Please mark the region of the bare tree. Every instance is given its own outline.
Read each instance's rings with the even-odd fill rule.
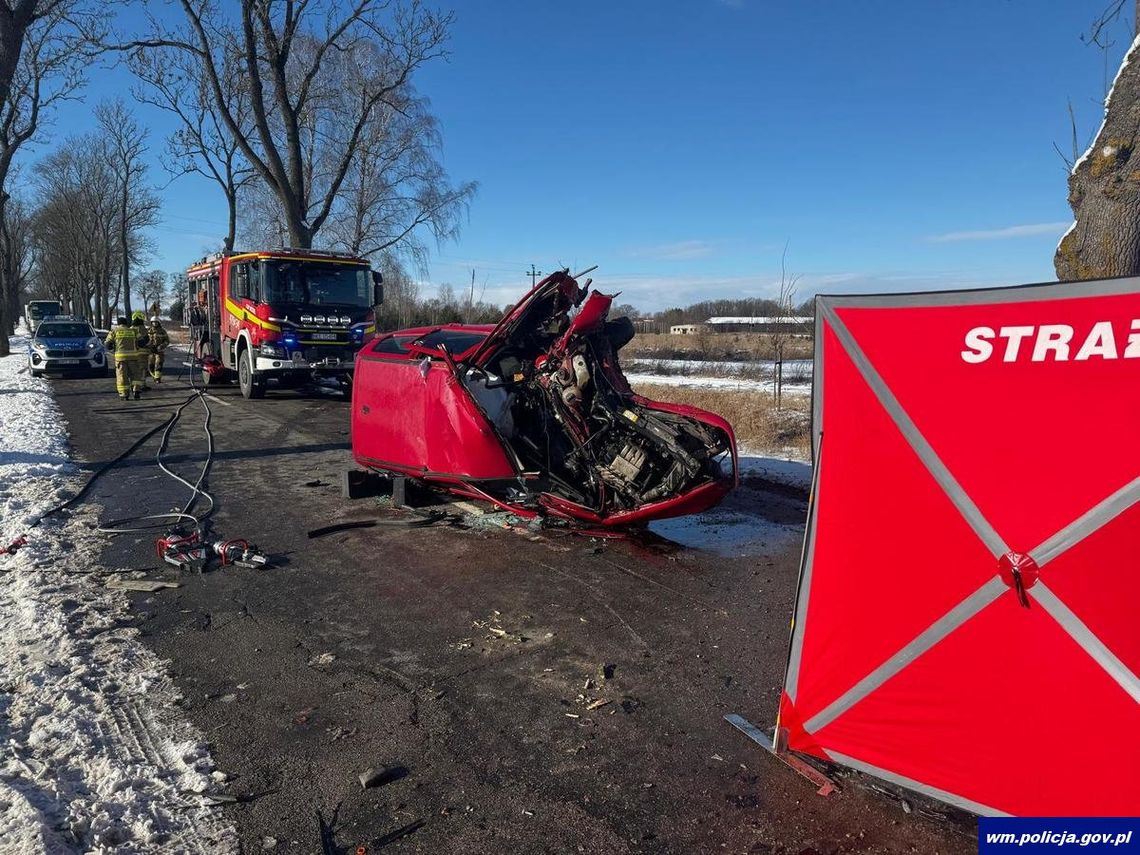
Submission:
[[[32,216],[28,206],[22,198],[10,198],[4,207],[3,218],[0,222],[0,276],[6,284],[7,311],[8,317],[17,318],[21,315],[20,297],[28,284],[35,260],[34,243],[32,239]]]
[[[46,112],[58,101],[70,97],[83,82],[83,72],[91,57],[90,47],[103,37],[107,5],[96,0],[0,0],[0,222],[4,221],[6,206],[9,200],[8,179],[16,153],[35,138]],[[6,278],[17,267],[14,261],[0,258],[0,357],[9,354],[8,338],[16,319],[10,308],[18,285]]]
[[[426,265],[428,248],[420,234],[430,233],[437,244],[456,238],[467,206],[478,186],[473,181],[451,186],[441,164],[442,139],[435,116],[431,114],[426,101],[415,95],[410,83],[388,103],[381,104],[364,127],[338,199],[332,209],[323,235],[330,246],[367,258],[389,250],[397,251],[422,270]],[[363,50],[377,50],[373,45]]]
[[[39,202],[32,233],[37,249],[36,286],[41,292],[62,297],[78,312],[89,318],[98,326],[109,326],[112,306],[118,301],[119,259],[123,249],[119,242],[117,192],[117,179],[109,164],[111,158],[104,138],[94,133],[67,140],[54,152],[37,164],[35,171]]]
[[[386,0],[240,0],[234,13],[229,15],[218,0],[179,0],[187,26],[176,32],[157,26],[151,36],[131,43],[136,48],[180,52],[195,59],[199,75],[212,91],[219,116],[239,149],[277,201],[290,244],[306,249],[332,216],[367,135],[387,109],[398,111],[408,106],[413,75],[424,64],[443,56],[452,17],[431,12],[417,0],[402,5]],[[246,128],[227,90],[225,68],[229,57],[238,57],[247,90],[251,128]],[[410,231],[440,197],[451,195],[455,204],[467,198],[448,190],[440,170],[436,177],[438,191],[406,206],[412,218],[402,225]],[[445,223],[441,213],[425,215]],[[400,233],[390,228],[385,231],[392,237]]]
[[[167,140],[168,170],[174,174],[196,173],[213,181],[221,188],[227,204],[227,231],[222,245],[227,253],[234,250],[239,192],[257,177],[255,171],[241,152],[236,137],[226,128],[211,86],[199,73],[197,57],[182,51],[139,50],[134,51],[129,60],[131,69],[144,85],[135,89],[136,99],[173,113],[180,121],[180,125]],[[237,54],[230,50],[223,58],[219,71],[225,102],[244,136],[249,136],[252,130],[249,114],[249,100]]]
[[[773,392],[777,410],[782,407],[782,394],[784,357],[791,334],[788,328],[789,320],[795,314],[795,297],[799,275],[788,275],[786,265],[787,245],[786,243],[781,256],[780,276],[776,301],[776,317],[768,337],[773,356]]]
[[[166,292],[166,274],[159,270],[150,270],[137,277],[137,288],[144,311],[148,317],[155,316],[161,312],[161,304]]]
[[[168,275],[168,288],[167,292],[168,308],[168,315],[170,319],[179,324],[183,323],[187,296],[187,278],[185,273],[181,271],[170,271]]]
[[[127,249],[120,256],[120,279],[124,309],[127,316],[132,313],[130,266],[132,259],[131,247],[137,244],[140,230],[157,222],[159,203],[153,188],[146,184],[147,166],[144,157],[147,150],[148,129],[140,126],[121,98],[96,105],[95,114],[106,137],[111,166],[116,176],[116,198],[118,205],[119,244]]]
[[[420,290],[419,283],[410,276],[398,259],[391,252],[383,252],[376,261],[376,265],[384,272],[385,302],[379,307],[378,324],[382,329],[397,329],[410,326],[418,310]]]

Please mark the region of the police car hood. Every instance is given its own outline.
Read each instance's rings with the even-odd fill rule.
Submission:
[[[41,343],[46,346],[55,349],[85,349],[89,340],[93,336],[83,337],[71,337],[37,336],[36,341]]]

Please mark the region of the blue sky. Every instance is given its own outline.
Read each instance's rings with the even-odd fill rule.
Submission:
[[[1065,168],[1052,143],[1069,148],[1068,97],[1074,102],[1082,148],[1100,124],[1105,59],[1078,39],[1100,7],[1061,0],[990,0],[800,3],[753,0],[632,0],[566,3],[488,0],[456,4],[450,61],[426,68],[416,81],[442,122],[446,166],[454,179],[480,182],[461,239],[433,250],[423,289],[469,283],[472,267],[492,302],[514,301],[529,283],[525,269],[599,265],[596,284],[647,310],[723,296],[771,296],[786,242],[789,272],[801,275],[800,294],[1014,284],[1052,279],[1052,251],[1069,222]],[[224,233],[224,200],[205,180],[185,176],[164,189],[163,223],[152,232],[157,250],[152,266],[177,271]],[[55,115],[51,135],[87,130],[93,103],[131,87],[128,73],[115,69],[95,73],[83,101],[66,105]],[[152,128],[153,177],[166,181],[157,160],[171,124],[166,114],[140,105],[138,115]],[[1122,28],[1109,60],[1111,79],[1129,40]],[[50,150],[50,135],[28,159]]]

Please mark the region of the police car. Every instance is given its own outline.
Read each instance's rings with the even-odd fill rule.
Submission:
[[[46,372],[86,372],[104,376],[108,371],[108,359],[102,340],[97,337],[90,324],[82,318],[66,316],[54,316],[43,319],[37,326],[28,350],[28,367],[32,376],[37,377]]]

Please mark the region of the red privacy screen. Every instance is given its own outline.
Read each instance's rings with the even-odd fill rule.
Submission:
[[[815,481],[779,723],[791,748],[867,772],[981,814],[1140,816],[1140,789],[1131,781],[1140,758],[1140,406],[1140,278],[980,291],[817,299],[814,423]]]

